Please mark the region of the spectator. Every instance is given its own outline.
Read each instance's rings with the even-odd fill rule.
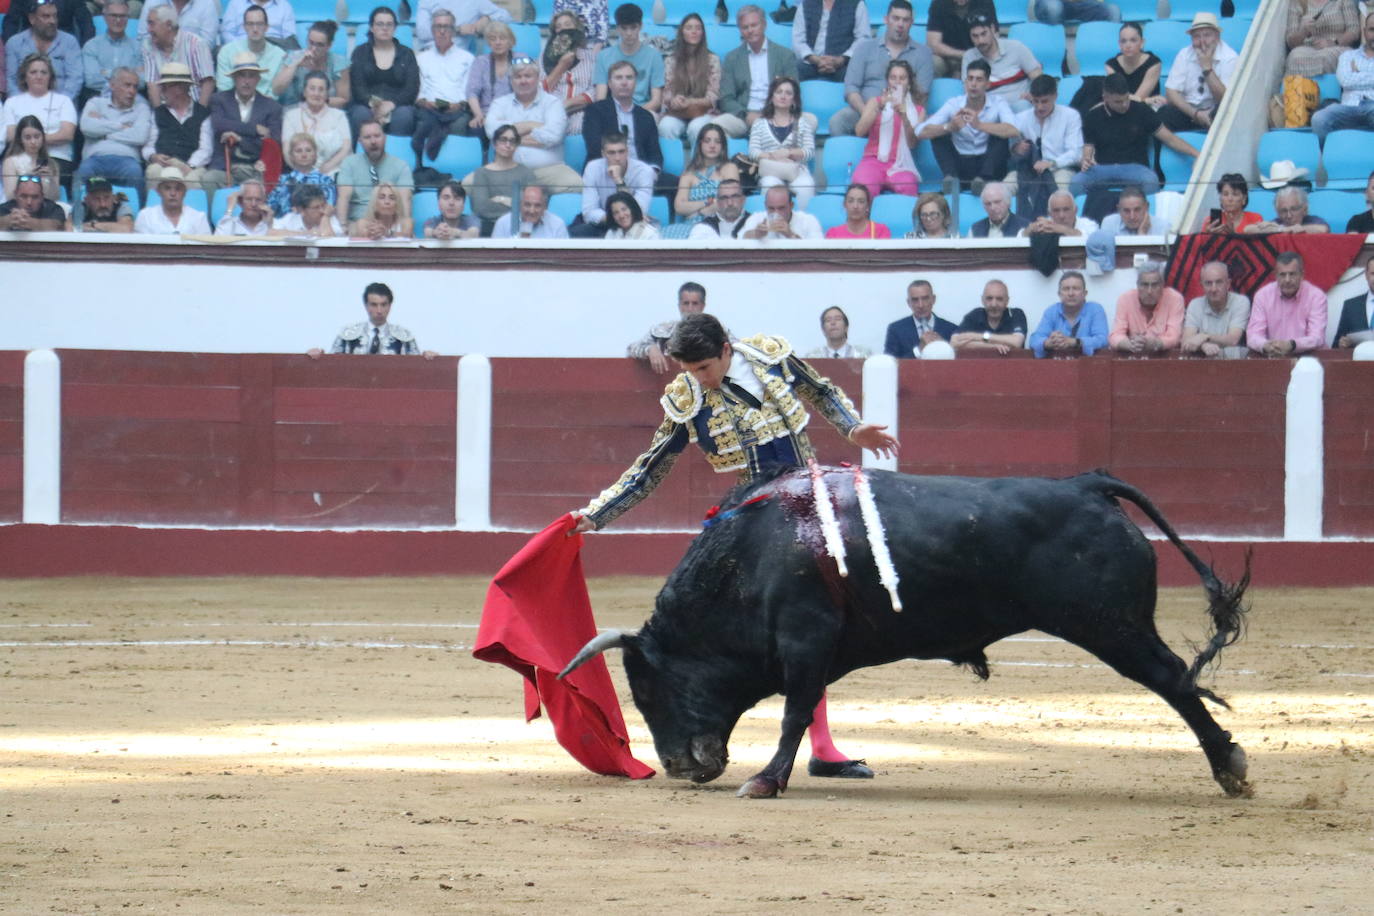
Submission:
[[[675,370],[668,356],[668,344],[681,319],[704,312],[706,300],[706,290],[701,284],[689,281],[679,288],[677,305],[679,313],[679,319],[658,323],[651,327],[646,335],[628,345],[626,354],[629,359],[646,360],[655,372],[664,373]]]
[[[1139,23],[1129,22],[1120,26],[1118,42],[1120,53],[1106,61],[1106,70],[1109,75],[1115,73],[1125,77],[1131,99],[1148,105],[1157,111],[1167,101],[1158,91],[1163,62],[1157,55],[1144,49],[1143,30]]]
[[[815,143],[813,124],[801,118],[801,100],[799,83],[793,78],[783,76],[774,80],[760,118],[754,122],[749,134],[749,156],[758,164],[759,186],[764,189],[778,185],[786,185],[790,190],[803,210],[814,194],[814,180],[806,164],[814,158]]]
[[[337,23],[327,20],[313,23],[307,34],[307,47],[287,54],[280,68],[272,79],[271,86],[276,98],[286,107],[304,102],[307,79],[316,72],[326,80],[325,103],[330,109],[341,110],[348,106],[351,95],[349,59],[331,50],[338,27]]]
[[[1058,80],[1042,73],[1030,83],[1031,107],[1015,116],[1014,124],[1021,137],[1010,146],[1010,168],[1006,181],[1009,191],[1017,199],[1019,215],[1033,218],[1043,216],[1047,212],[1049,196],[1056,190],[1067,191],[1081,161],[1083,149],[1082,118],[1074,108],[1058,103]]]
[[[244,16],[248,9],[256,6],[266,14],[268,21],[267,37],[274,43],[287,50],[299,50],[294,12],[289,0],[228,0],[221,17],[220,44],[226,45],[244,37],[246,33]]]
[[[659,136],[678,140],[685,133],[689,144],[694,146],[701,130],[717,113],[716,104],[720,98],[721,68],[720,58],[708,49],[703,21],[697,13],[688,13],[679,25],[673,52],[664,59],[663,116],[659,123]]]
[[[3,163],[3,192],[0,196],[0,201],[14,199],[15,191],[21,177],[36,177],[45,197],[56,202],[60,197],[60,166],[52,159],[47,147],[44,126],[37,116],[30,114],[19,118],[5,152]]]
[[[1052,25],[1061,25],[1066,19],[1080,22],[1097,21],[1107,21],[1118,22],[1121,18],[1121,11],[1117,5],[1100,0],[1035,0],[1034,7],[1035,17],[1037,21]]]
[[[956,325],[934,314],[933,310],[936,300],[932,285],[924,279],[912,280],[907,289],[907,303],[911,313],[910,318],[904,317],[888,325],[885,338],[884,353],[899,359],[919,358],[925,346],[938,340],[950,341],[958,329]]]
[[[511,211],[496,220],[491,238],[565,239],[569,237],[566,224],[560,217],[547,211],[548,192],[542,185],[532,184],[522,188],[521,192],[518,223],[513,218],[515,214]]]
[[[855,46],[845,77],[845,97],[848,105],[832,115],[829,124],[830,136],[848,136],[856,133],[855,127],[869,100],[885,95],[889,87],[888,74],[891,63],[897,60],[906,61],[913,75],[910,84],[910,95],[917,106],[925,106],[934,76],[934,65],[931,50],[911,37],[910,30],[913,23],[913,10],[909,0],[891,0],[885,18],[884,36],[865,39]]]
[[[1066,191],[1055,191],[1049,199],[1047,216],[1038,217],[1022,230],[1021,234],[1027,236],[1046,234],[1058,235],[1062,237],[1086,237],[1099,230],[1098,224],[1089,218],[1077,214],[1077,205],[1073,196]]]
[[[1197,353],[1209,357],[1220,356],[1225,348],[1242,345],[1251,309],[1250,300],[1243,295],[1232,290],[1228,267],[1224,262],[1213,261],[1204,265],[1200,272],[1204,295],[1189,302],[1185,313],[1181,348],[1183,353]]]
[[[211,55],[211,44],[191,32],[179,29],[177,8],[171,2],[155,6],[148,18],[148,32],[142,42],[143,80],[148,89],[149,104],[155,108],[161,104],[160,81],[163,70],[173,64],[185,66],[192,85],[196,87],[193,96],[201,105],[208,105],[215,88],[215,64]]]
[[[76,134],[77,115],[71,97],[51,90],[52,65],[46,57],[37,52],[29,54],[18,66],[16,89],[3,104],[6,147],[13,148],[18,122],[29,115],[37,119],[44,133],[49,165],[59,183],[65,184],[71,174],[74,155],[73,140]]]
[[[351,134],[347,116],[340,109],[329,106],[327,77],[319,70],[307,75],[303,86],[304,101],[285,110],[283,117],[283,136],[290,138],[293,147],[299,135],[310,136],[315,155],[313,167],[331,178],[336,175],[344,159],[349,155]],[[293,154],[288,149],[288,165]]]
[[[567,8],[555,14],[549,28],[550,36],[545,46],[541,64],[542,85],[545,90],[562,101],[568,120],[568,135],[581,135],[583,112],[595,99],[595,75],[596,57],[603,43],[590,41],[584,24],[578,15]]]
[[[985,61],[975,60],[966,67],[963,80],[965,93],[950,99],[917,129],[918,139],[927,139],[945,177],[957,176],[963,189],[968,190],[975,185],[979,191],[987,181],[999,181],[1008,171],[1008,141],[1018,136],[1011,108],[1001,99],[986,93],[990,68]]]
[[[514,55],[514,33],[507,24],[498,22],[490,24],[484,32],[484,39],[490,51],[477,57],[469,71],[467,98],[470,111],[469,129],[476,131],[486,129],[486,115],[494,99],[511,94],[510,68]],[[484,135],[491,135],[489,128]]]
[[[319,185],[297,185],[293,195],[291,212],[275,222],[275,227],[269,234],[273,236],[324,238],[343,236],[344,231],[332,207],[327,201],[323,190]]]
[[[267,202],[267,195],[265,185],[258,179],[247,179],[238,188],[231,192],[226,202],[225,212],[216,227],[216,234],[227,236],[268,236],[273,227],[273,213]]]
[[[361,218],[367,210],[374,188],[384,182],[397,188],[408,198],[413,191],[414,185],[412,170],[403,160],[385,152],[385,137],[381,125],[374,121],[366,121],[359,128],[359,141],[362,151],[346,157],[340,168],[338,176],[338,211],[341,219],[351,223]]]
[[[1087,300],[1086,281],[1079,271],[1064,271],[1058,285],[1060,299],[1046,310],[1036,330],[1029,339],[1029,344],[1037,358],[1045,358],[1047,354],[1061,357],[1088,356],[1108,345],[1108,327],[1105,311],[1100,304]]]
[[[1374,233],[1374,171],[1367,177],[1367,185],[1364,193],[1366,204],[1369,208],[1361,213],[1357,214],[1349,219],[1345,230],[1348,233],[1356,233],[1367,234]]]
[[[635,198],[640,215],[649,207],[653,194],[654,172],[651,167],[629,156],[627,136],[619,132],[605,135],[601,143],[602,157],[589,161],[582,177],[582,200],[580,218],[569,230],[573,237],[588,238],[601,237],[612,226],[607,205],[609,198],[619,192],[629,193]]]
[[[519,193],[518,189],[535,183],[534,172],[514,159],[519,144],[519,134],[514,125],[508,124],[497,129],[492,136],[493,161],[472,172],[470,183],[474,212],[482,222],[482,237],[489,237],[496,221],[510,212],[514,199]]]
[[[281,143],[283,114],[281,105],[256,91],[264,71],[251,52],[242,52],[233,62],[230,72],[234,89],[215,93],[210,102],[211,128],[217,144],[228,149],[229,179],[235,184],[261,175],[268,168],[264,156],[264,141],[270,139],[277,144]]]
[[[375,187],[374,192],[362,217],[352,222],[349,227],[350,236],[361,238],[366,238],[374,241],[388,239],[410,239],[414,237],[414,225],[410,213],[410,195],[402,193],[396,186],[383,182]]]
[[[147,103],[138,93],[138,73],[130,68],[120,66],[111,77],[109,96],[92,96],[82,112],[80,124],[85,140],[84,158],[74,174],[80,182],[98,174],[118,183],[133,185],[142,191],[144,174],[141,150],[151,137],[152,113]]]
[[[59,205],[45,197],[42,188],[42,179],[35,175],[22,175],[18,180],[15,192],[10,200],[0,205],[0,231],[21,232],[58,231],[68,227],[65,213]]]
[[[610,133],[625,133],[629,139],[631,157],[652,166],[657,174],[662,172],[663,160],[658,131],[653,114],[633,101],[635,81],[634,65],[628,61],[621,61],[611,65],[609,73],[609,96],[588,106],[584,113],[583,126],[583,137],[589,161],[601,156],[600,146],[602,137]],[[658,181],[676,183],[679,176],[660,175]]]
[[[479,236],[480,226],[478,219],[463,213],[468,195],[459,181],[450,181],[443,184],[438,193],[439,213],[425,221],[422,228],[424,237],[446,241],[475,238]]]
[[[1014,238],[1030,225],[1027,220],[1012,212],[1010,195],[1006,186],[1000,182],[990,182],[981,190],[980,199],[987,217],[972,224],[969,234],[969,238]]]
[[[1220,208],[1212,210],[1211,214],[1201,227],[1201,231],[1219,234],[1232,234],[1250,231],[1250,227],[1265,222],[1260,214],[1244,210],[1249,203],[1248,184],[1244,176],[1238,173],[1226,173],[1216,184]]]
[[[129,205],[128,198],[123,192],[116,194],[108,179],[97,176],[86,180],[84,197],[73,208],[73,224],[77,231],[88,232],[122,234],[132,233],[134,229],[133,209]]]
[[[611,194],[606,203],[606,216],[603,225],[604,238],[608,240],[653,240],[661,238],[658,228],[645,218],[644,213],[635,195],[621,190]]]
[[[202,188],[211,195],[222,182],[216,177],[224,174],[208,170],[212,153],[211,119],[209,109],[192,99],[192,74],[186,65],[172,61],[163,67],[156,87],[162,100],[153,112],[149,138],[141,153],[147,165],[144,177],[152,181],[164,166],[175,168],[188,183]]]
[[[220,18],[220,5],[218,0],[144,0],[139,17],[139,32],[146,35],[149,31],[150,15],[153,10],[162,5],[170,6],[176,14],[181,30],[195,35],[207,50],[219,44]]]
[[[664,238],[685,238],[690,236],[693,228],[704,219],[718,213],[717,195],[720,182],[740,177],[738,168],[728,157],[728,141],[723,128],[715,124],[707,124],[697,133],[693,155],[679,181],[673,207],[679,218],[678,222],[664,228]]]
[[[232,69],[247,55],[251,55],[264,75],[258,91],[266,98],[275,99],[274,82],[286,59],[287,53],[279,46],[268,41],[266,37],[268,22],[266,11],[255,3],[250,3],[243,12],[243,37],[232,40],[220,47],[217,57],[216,78],[216,87],[220,92],[233,88]]]
[[[454,42],[455,18],[446,8],[434,12],[433,20],[434,44],[419,54],[417,60],[421,77],[419,96],[416,101],[416,127],[412,145],[418,158],[423,154],[436,159],[448,134],[468,134],[470,112],[466,97],[469,73],[474,56]]]
[[[1361,26],[1359,10],[1354,0],[1293,0],[1288,5],[1285,41],[1289,50],[1285,70],[1286,75],[1310,77],[1337,72],[1338,62],[1346,50],[1355,47],[1360,40]]]
[[[1269,357],[1287,356],[1308,352],[1325,346],[1328,304],[1326,295],[1317,287],[1304,279],[1304,264],[1301,254],[1286,250],[1277,256],[1274,269],[1275,281],[1260,288],[1255,295],[1246,332],[1247,344],[1251,350]]]
[[[712,240],[738,238],[748,220],[750,215],[743,210],[745,200],[742,186],[738,178],[722,178],[719,183],[715,199],[715,213],[702,219],[693,225],[688,236],[691,239],[701,239]],[[706,136],[708,131],[704,130],[699,137]],[[711,126],[719,130],[717,125]]]
[[[939,77],[953,76],[961,72],[964,53],[973,46],[970,34],[970,22],[975,15],[985,15],[996,19],[993,0],[932,0],[927,19],[926,43],[934,55],[935,75]]]
[[[916,143],[916,127],[924,118],[924,111],[914,100],[911,91],[914,76],[910,64],[903,59],[894,59],[888,65],[886,73],[886,91],[867,100],[854,128],[855,134],[869,138],[863,156],[851,175],[851,180],[866,186],[871,197],[875,197],[885,189],[913,196],[919,192],[919,174],[910,150]]]
[[[744,238],[759,239],[822,239],[823,234],[819,221],[813,215],[801,210],[794,210],[792,192],[780,184],[770,187],[764,194],[765,212],[750,215],[739,234]]]
[[[869,348],[848,343],[849,320],[846,313],[838,306],[832,306],[821,312],[820,323],[825,340],[824,346],[815,348],[805,354],[805,358],[851,358],[864,359],[872,355]]]
[[[1342,129],[1358,129],[1374,131],[1374,10],[1364,17],[1361,29],[1362,41],[1358,47],[1342,51],[1334,71],[1342,91],[1340,103],[1322,108],[1312,114],[1311,122],[1313,131],[1322,143],[1332,131]],[[1341,0],[1326,0],[1325,5],[1317,8],[1321,11],[1341,3]],[[1296,1],[1290,7],[1290,15],[1301,7]]]
[[[890,228],[882,223],[876,223],[871,218],[872,197],[867,186],[860,183],[852,183],[846,190],[844,200],[846,215],[846,222],[825,232],[825,239],[891,239]]]
[[[541,89],[537,64],[530,57],[521,55],[514,59],[511,66],[512,93],[494,100],[486,120],[486,128],[491,136],[503,125],[513,124],[522,139],[515,155],[516,160],[532,169],[538,182],[562,191],[579,191],[582,187],[582,178],[564,162],[563,144],[566,127],[566,117],[561,101]]]
[[[1192,40],[1191,45],[1179,51],[1171,67],[1166,83],[1166,105],[1158,112],[1161,123],[1172,131],[1193,130],[1207,131],[1224,96],[1239,61],[1237,53],[1221,39],[1221,30],[1215,15],[1206,11],[1195,14],[1188,31]]]
[[[798,77],[802,80],[818,79],[836,82],[845,81],[847,67],[859,43],[871,37],[868,9],[864,0],[805,0],[798,4],[792,27],[792,50],[798,62]]]
[[[1369,291],[1345,300],[1334,337],[1335,346],[1345,349],[1354,347],[1357,343],[1351,336],[1355,334],[1367,333],[1374,328],[1374,258],[1366,262],[1364,274]]]
[[[352,53],[350,72],[351,103],[349,109],[349,118],[356,136],[366,121],[375,120],[387,133],[410,137],[415,129],[415,103],[420,89],[420,72],[414,53],[395,39],[397,20],[394,12],[388,7],[380,6],[373,9],[369,18],[369,35],[367,41],[359,44]]]
[[[736,20],[741,36],[741,44],[727,53],[722,63],[721,97],[719,103],[721,114],[712,121],[721,126],[731,138],[745,137],[760,117],[774,81],[781,77],[797,78],[797,60],[792,51],[767,39],[765,33],[765,14],[758,5],[748,4],[737,8]]]
[[[1148,200],[1140,189],[1132,186],[1123,190],[1118,199],[1117,212],[1109,215],[1103,220],[1100,229],[1089,234],[1085,249],[1091,267],[1095,266],[1103,272],[1115,270],[1115,238],[1123,236],[1163,236],[1169,234],[1170,226],[1166,219],[1156,218],[1150,214]]]
[[[1331,231],[1327,221],[1308,212],[1309,207],[1307,192],[1299,187],[1289,185],[1279,190],[1275,196],[1276,221],[1263,221],[1249,225],[1244,231],[1251,234],[1280,233],[1298,234],[1303,233],[1327,233]]]
[[[662,56],[653,46],[641,41],[643,13],[639,6],[632,3],[623,3],[615,8],[615,19],[619,38],[618,43],[605,48],[597,55],[594,79],[597,100],[608,98],[608,84],[611,66],[622,61],[628,61],[634,65],[637,80],[633,96],[635,103],[656,114],[660,109],[664,83],[664,64]]]
[[[981,298],[982,306],[971,310],[964,318],[949,341],[956,350],[991,350],[1003,355],[1024,348],[1028,327],[1025,313],[1017,308],[1009,308],[1009,289],[1001,280],[993,279],[985,284]]]
[[[95,35],[94,22],[89,8],[83,0],[10,0],[0,32],[0,41],[6,41],[20,33],[26,24],[31,24],[30,15],[43,4],[52,4],[55,8],[55,24],[62,31],[75,38],[79,45],[83,45]]]
[[[987,94],[999,97],[1016,111],[1028,107],[1024,97],[1029,90],[1030,82],[1043,73],[1043,68],[1026,45],[1014,39],[1002,39],[998,36],[996,15],[976,14],[969,18],[970,36],[974,46],[963,53],[962,68],[964,73],[974,60],[986,61],[990,68]],[[1058,70],[1060,62],[1049,62]]]
[[[58,6],[50,1],[33,7],[27,14],[29,28],[10,35],[5,42],[6,79],[12,95],[23,88],[19,73],[31,58],[41,57],[47,62],[51,75],[49,80],[51,89],[72,100],[77,99],[84,85],[84,64],[80,45],[74,36],[58,28]],[[6,19],[8,23],[15,16],[13,11]]]
[[[952,216],[948,202],[942,193],[935,192],[926,192],[919,196],[913,210],[913,218],[914,228],[904,236],[909,239],[946,239],[958,237],[952,227]]]
[[[136,39],[129,36],[127,30],[130,13],[128,4],[122,0],[107,0],[102,15],[106,27],[104,34],[96,35],[82,46],[83,77],[85,89],[97,95],[105,94],[109,89],[110,78],[116,69],[125,68],[135,71],[141,89],[142,51]]]
[[[453,21],[454,28],[452,38],[461,49],[470,53],[475,50],[478,36],[482,35],[487,27],[494,22],[509,23],[513,20],[508,11],[488,0],[419,0],[418,9],[415,19],[415,34],[417,47],[428,48],[430,44],[438,42],[438,32],[433,25],[433,20],[440,10],[449,13]]]
[[[160,200],[141,209],[135,221],[134,232],[142,234],[172,234],[209,236],[212,230],[204,212],[184,205],[187,183],[181,171],[174,166],[158,166],[156,170],[150,170],[149,178],[153,181]]]
[[[330,350],[334,354],[379,355],[421,355],[428,361],[439,355],[433,351],[421,351],[414,335],[406,328],[389,322],[389,316],[394,300],[393,292],[386,284],[375,282],[367,285],[363,297],[368,320],[347,326],[340,331]],[[315,348],[306,352],[311,358],[316,359],[325,354],[322,349]]]
[[[1157,354],[1180,347],[1185,308],[1182,295],[1176,290],[1165,286],[1164,265],[1159,262],[1149,261],[1137,269],[1137,289],[1124,292],[1118,299],[1111,332],[1108,338],[1109,346],[1118,352],[1139,355]]]
[[[1084,144],[1081,161],[1081,172],[1072,179],[1069,190],[1076,196],[1096,189],[1133,185],[1138,186],[1148,195],[1160,189],[1159,179],[1150,163],[1153,152],[1152,139],[1156,139],[1177,152],[1196,159],[1199,151],[1174,134],[1148,105],[1132,100],[1126,79],[1120,73],[1111,73],[1103,81],[1103,99],[1083,117]]]

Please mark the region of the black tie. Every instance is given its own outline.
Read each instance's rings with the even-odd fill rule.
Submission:
[[[724,380],[725,387],[740,401],[756,409],[761,407],[761,402],[746,389],[736,383],[727,376]]]
[[[378,354],[380,350],[379,329],[374,326],[372,339],[368,350],[369,354]]]

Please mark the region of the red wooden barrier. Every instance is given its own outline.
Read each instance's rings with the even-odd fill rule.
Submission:
[[[1325,403],[1324,448],[1325,470],[1324,533],[1328,536],[1374,536],[1374,442],[1370,439],[1374,426],[1374,362],[1325,362]]]
[[[25,352],[0,352],[0,522],[14,522],[22,519],[23,463],[23,388]]]

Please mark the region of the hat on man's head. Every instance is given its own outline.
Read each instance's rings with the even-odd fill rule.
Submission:
[[[86,193],[89,194],[102,191],[113,191],[113,186],[109,179],[103,176],[93,176],[86,179],[85,185]]]
[[[159,185],[166,182],[176,182],[185,186],[187,182],[185,177],[177,166],[167,165],[159,167],[151,176],[155,185]]]
[[[1260,182],[1263,188],[1271,190],[1283,187],[1302,178],[1308,174],[1308,170],[1297,166],[1292,160],[1279,160],[1272,163],[1267,176],[1261,176]]]
[[[183,63],[175,62],[169,62],[162,66],[158,80],[156,81],[159,86],[173,83],[181,83],[190,84],[194,82],[189,66]]]
[[[1189,33],[1201,28],[1210,28],[1221,32],[1221,27],[1215,14],[1208,12],[1198,12],[1194,16],[1190,25],[1186,31]]]
[[[263,74],[267,70],[259,64],[257,56],[250,51],[243,51],[234,56],[229,74],[231,76],[239,73],[251,71]]]

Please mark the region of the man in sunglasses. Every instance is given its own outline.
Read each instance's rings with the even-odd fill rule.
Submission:
[[[66,225],[66,217],[61,207],[46,198],[43,193],[41,175],[20,175],[12,200],[0,205],[0,231],[61,231]]]

